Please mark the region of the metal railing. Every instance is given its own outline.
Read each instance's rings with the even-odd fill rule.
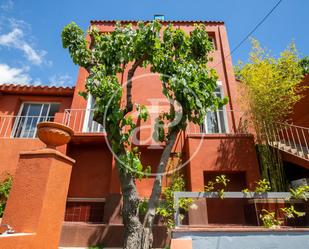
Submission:
[[[0,137],[9,138],[36,138],[37,134],[37,127],[36,127],[38,123],[46,121],[54,121],[54,116],[16,116],[6,115],[4,116],[0,116]]]
[[[189,125],[187,129],[187,133],[196,134],[204,133],[208,133],[215,134],[213,133],[221,134],[247,133],[246,120],[244,117],[244,112],[232,110],[224,110],[217,110],[216,112],[212,112],[213,116],[212,115],[213,119],[207,121],[206,118],[204,125],[200,126]],[[66,109],[63,118],[62,123],[68,126],[73,129],[77,133],[105,133],[103,126],[94,121],[93,120],[94,113],[95,109]],[[232,131],[228,126],[229,121],[227,121],[232,119],[232,115],[237,120],[241,120],[237,124],[237,131]],[[213,130],[213,132],[208,131]]]
[[[195,125],[191,123],[187,126],[186,133],[189,134],[248,134],[249,124],[243,111],[232,110],[228,110],[222,109],[224,110],[220,110],[208,112],[202,125]],[[234,125],[231,127],[232,122],[235,122],[236,128]]]
[[[63,124],[70,127],[75,133],[103,133],[105,132],[103,126],[93,120],[94,113],[94,109],[66,109],[64,113],[64,115],[62,121]]]
[[[54,116],[47,117],[39,116],[6,116],[0,116],[0,137],[23,138],[36,138],[36,126],[39,122],[46,121],[54,121]],[[61,123],[73,129],[75,133],[105,133],[103,126],[94,121],[93,122],[94,109],[65,109]],[[190,124],[187,129],[187,133],[194,134],[206,133],[213,134],[247,133],[243,131],[231,132],[233,130],[228,127],[228,120],[231,120],[231,115],[237,115],[239,120],[244,113],[237,111],[231,111],[220,110],[212,113],[212,119],[206,120],[204,124],[200,126]],[[212,129],[212,133],[208,131]]]
[[[5,138],[37,138],[37,129],[36,127],[38,123],[46,121],[54,121],[55,116],[22,116],[4,115],[0,117],[0,137]],[[73,129],[75,133],[104,133],[104,128],[99,124],[93,120],[94,110],[92,109],[66,109],[63,116],[62,120],[62,124],[66,125]]]
[[[281,150],[306,160],[309,161],[309,128],[299,126],[291,124],[285,123],[274,123],[265,125],[267,140],[268,144]]]

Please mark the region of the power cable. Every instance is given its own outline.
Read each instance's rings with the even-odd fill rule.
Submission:
[[[261,20],[240,42],[235,46],[229,54],[224,57],[224,59],[225,59],[233,54],[248,38],[263,24],[266,20],[275,10],[281,3],[284,0],[279,0],[274,6]],[[222,63],[223,60],[220,60],[222,61],[215,66],[217,66]]]

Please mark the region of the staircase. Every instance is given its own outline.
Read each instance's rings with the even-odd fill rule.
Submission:
[[[308,148],[309,140],[309,128],[298,126],[292,124],[284,123],[275,123],[267,126],[265,128],[267,136],[267,141],[269,145],[277,148],[282,151],[286,152],[302,159],[309,161],[309,146]]]

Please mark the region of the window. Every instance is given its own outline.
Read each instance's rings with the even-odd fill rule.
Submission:
[[[53,121],[54,119],[55,113],[59,111],[60,103],[28,103],[26,102],[22,104],[19,114],[16,118],[13,129],[12,137],[25,138],[36,138],[36,127],[39,122],[48,121]]]
[[[218,49],[217,48],[216,44],[215,35],[211,33],[209,35],[208,33],[208,38],[211,43],[212,43],[213,47],[214,50]]]
[[[68,201],[66,204],[65,217],[65,221],[74,222],[94,222],[99,223],[103,222],[105,202],[98,201],[94,202],[88,201]],[[73,199],[79,199],[77,198],[70,198]],[[90,200],[93,198],[89,198]]]
[[[204,123],[202,126],[202,132],[209,134],[222,133],[227,133],[228,129],[226,119],[226,113],[225,108],[224,106],[219,108],[215,111],[208,111],[206,115]],[[222,98],[223,98],[222,88],[222,84],[220,81],[215,91],[216,96]]]
[[[103,126],[93,120],[94,114],[95,100],[93,96],[89,94],[88,97],[87,104],[87,108],[85,112],[85,117],[83,127],[83,132],[90,132],[95,133],[104,132],[104,130]]]

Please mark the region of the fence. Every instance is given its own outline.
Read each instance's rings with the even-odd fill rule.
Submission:
[[[66,109],[64,114],[62,123],[67,126],[74,130],[75,133],[104,133],[104,129],[103,126],[94,121],[93,120],[94,113],[94,109]]]

